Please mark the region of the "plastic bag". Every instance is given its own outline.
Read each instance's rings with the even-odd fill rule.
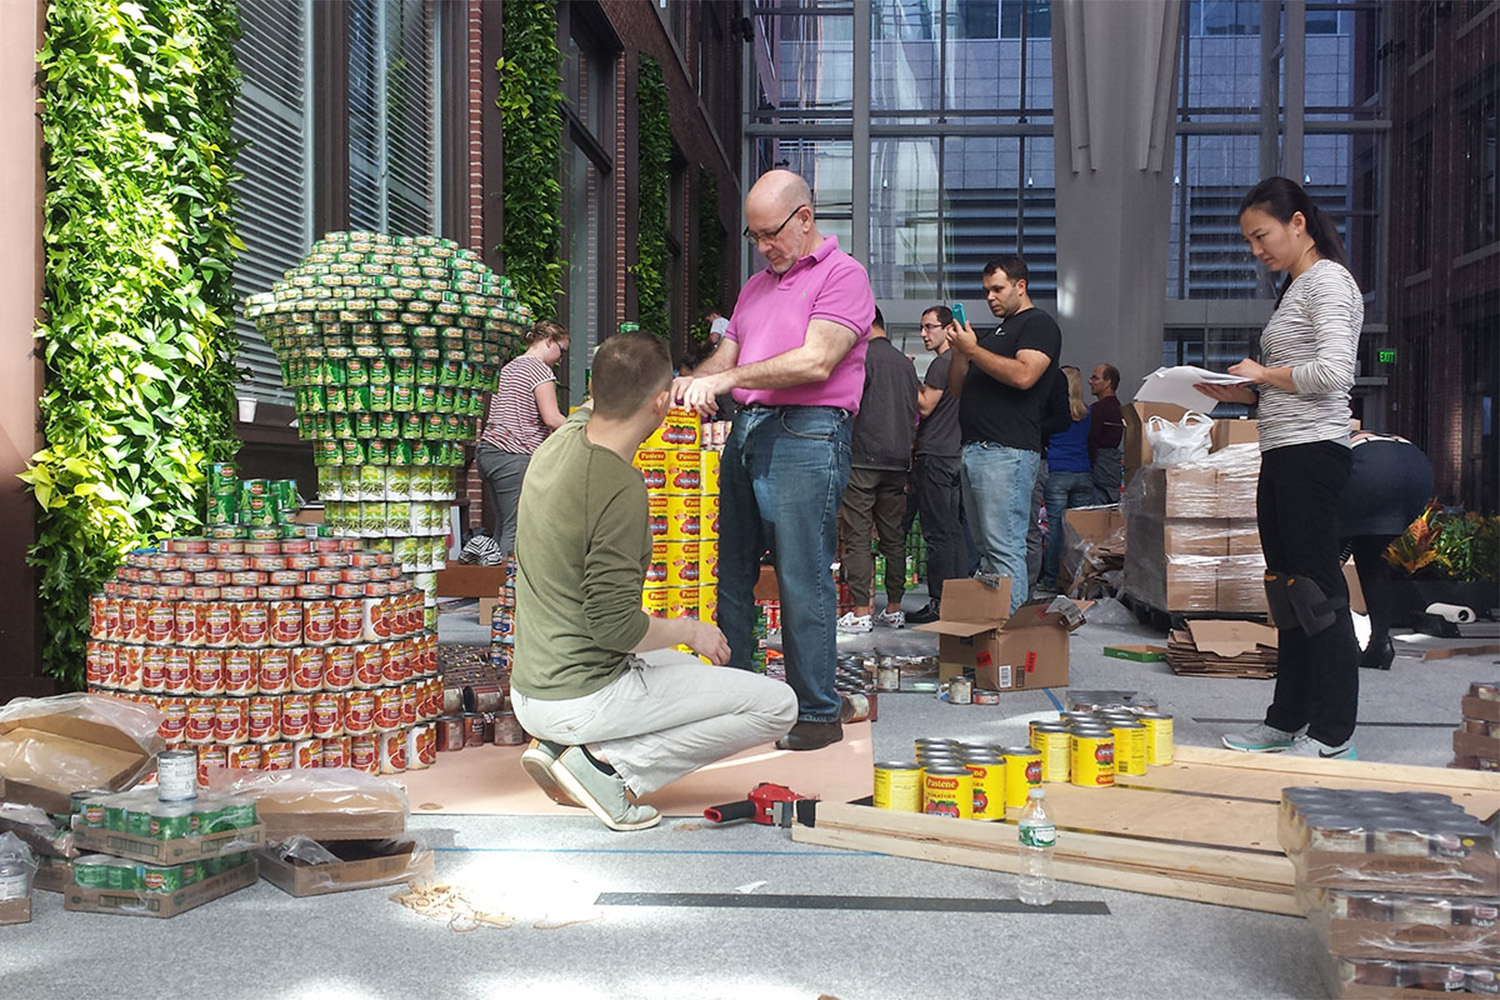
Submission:
[[[29,897],[37,868],[37,864],[29,847],[13,833],[0,834],[0,902]]]
[[[37,854],[66,858],[77,856],[71,831],[57,827],[44,811],[34,806],[0,801],[0,833],[13,834],[26,844]]]
[[[91,790],[113,781],[113,788],[129,787],[152,770],[155,756],[167,746],[158,733],[163,717],[154,707],[110,697],[78,693],[35,699],[15,698],[0,710],[0,776],[21,783],[35,783],[61,792]],[[112,739],[109,748],[95,752],[81,750],[76,741],[43,733],[27,734],[28,723],[54,716],[110,727],[138,746],[139,756],[131,773],[119,773],[130,766],[122,741]]]
[[[1207,457],[1211,446],[1212,419],[1202,413],[1189,411],[1175,424],[1160,416],[1154,415],[1147,421],[1146,436],[1153,450],[1151,465],[1157,467],[1171,467],[1187,464]]]
[[[289,805],[303,800],[317,804],[320,812],[333,811],[354,814],[369,811],[387,811],[395,805],[409,817],[410,807],[403,787],[393,780],[346,767],[277,771],[248,771],[233,769],[220,769],[209,772],[209,787],[216,793],[260,799],[274,799]]]
[[[1100,597],[1088,611],[1088,619],[1091,624],[1114,625],[1133,625],[1137,623],[1136,616],[1119,601],[1112,597]]]
[[[401,883],[432,874],[434,851],[419,839],[337,842],[326,844],[302,835],[294,835],[281,842],[270,845],[265,851],[297,867],[302,894],[353,890]],[[347,870],[332,869],[318,870],[320,866],[335,865],[371,860],[379,861],[378,869],[365,879],[351,879]]]

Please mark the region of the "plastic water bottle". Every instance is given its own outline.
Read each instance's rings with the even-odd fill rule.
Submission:
[[[1025,904],[1035,906],[1048,906],[1055,901],[1055,880],[1052,867],[1052,858],[1056,835],[1054,822],[1044,807],[1045,794],[1043,788],[1032,788],[1019,820],[1018,881],[1018,899]]]

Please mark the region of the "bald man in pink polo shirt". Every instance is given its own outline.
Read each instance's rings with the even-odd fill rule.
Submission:
[[[677,379],[676,397],[704,414],[713,413],[716,395],[730,390],[741,407],[723,455],[721,474],[719,624],[731,647],[729,665],[750,670],[754,648],[754,591],[762,554],[770,548],[779,584],[787,678],[799,701],[798,722],[776,746],[794,750],[815,750],[841,740],[840,697],[835,688],[837,595],[830,568],[836,557],[837,514],[849,475],[851,422],[859,408],[864,380],[864,355],[876,305],[865,268],[818,231],[812,195],[806,182],[793,172],[778,170],[762,175],[745,199],[746,236],[768,263],[744,285],[720,345],[691,378]]]

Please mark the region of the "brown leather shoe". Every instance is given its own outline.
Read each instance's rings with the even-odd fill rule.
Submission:
[[[841,741],[843,736],[842,724],[837,721],[824,722],[798,721],[784,737],[776,742],[775,746],[779,749],[797,751],[806,751],[817,750]]]

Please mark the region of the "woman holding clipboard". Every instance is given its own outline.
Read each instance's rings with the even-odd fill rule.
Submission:
[[[1263,722],[1222,738],[1228,748],[1250,752],[1287,752],[1301,756],[1356,758],[1351,740],[1357,717],[1359,656],[1340,561],[1339,498],[1351,470],[1349,393],[1355,377],[1357,343],[1363,319],[1363,297],[1346,264],[1336,228],[1296,182],[1275,176],[1260,183],[1242,199],[1239,216],[1242,233],[1258,261],[1285,275],[1272,317],[1260,335],[1260,363],[1247,358],[1229,368],[1229,373],[1250,380],[1248,385],[1198,385],[1199,391],[1216,400],[1256,405],[1262,462],[1257,497],[1257,522],[1267,568],[1265,579],[1270,616],[1278,631],[1278,669],[1274,697]]]

